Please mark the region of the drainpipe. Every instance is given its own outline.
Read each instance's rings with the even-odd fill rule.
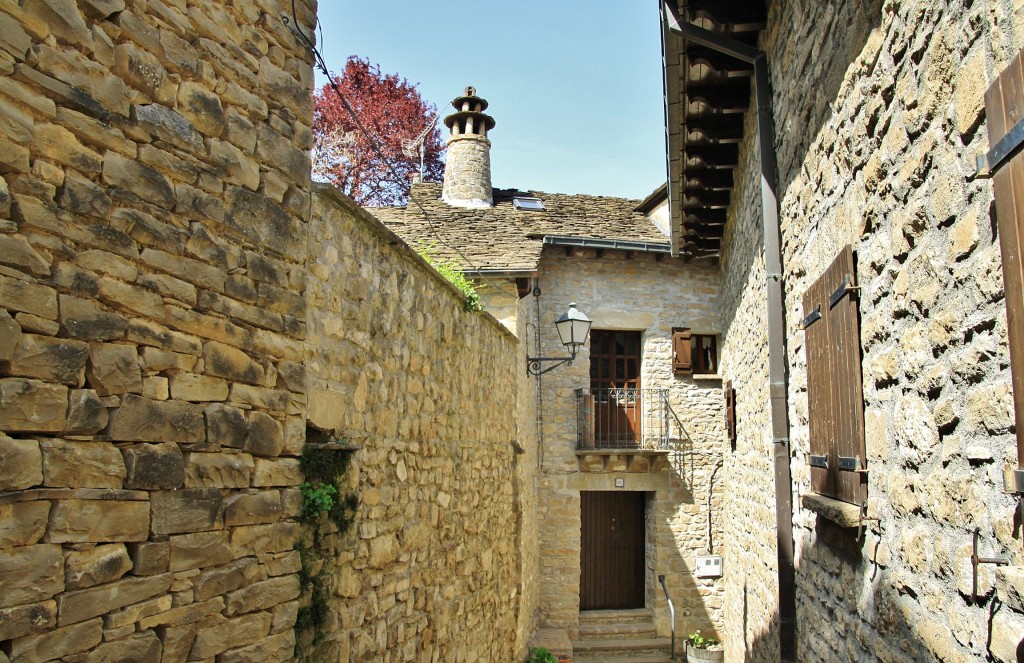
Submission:
[[[758,49],[733,39],[680,20],[673,0],[664,0],[665,17],[669,29],[691,42],[707,47],[753,65],[758,134],[767,300],[770,392],[775,478],[779,593],[780,659],[785,663],[796,659],[796,623],[794,550],[792,525],[792,501],[786,363],[781,252],[781,235],[777,194],[778,173],[774,144],[775,140],[770,81],[766,54]]]

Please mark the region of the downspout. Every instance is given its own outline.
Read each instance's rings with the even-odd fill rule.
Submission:
[[[775,480],[779,593],[780,659],[785,663],[796,659],[796,621],[794,549],[792,523],[792,492],[787,391],[788,387],[784,319],[779,205],[777,195],[778,177],[771,92],[767,55],[758,49],[733,39],[680,20],[673,0],[664,0],[665,17],[669,29],[686,39],[753,65],[758,134],[767,300],[770,392]]]

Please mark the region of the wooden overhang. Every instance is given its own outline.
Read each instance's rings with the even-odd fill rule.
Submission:
[[[668,28],[664,16],[662,21],[665,80],[668,164],[672,253],[688,260],[702,260],[717,264],[734,183],[733,172],[739,159],[739,145],[743,138],[745,115],[751,104],[752,65],[688,40]],[[764,0],[666,0],[675,3],[681,20],[755,47],[761,30],[766,24],[767,12]]]

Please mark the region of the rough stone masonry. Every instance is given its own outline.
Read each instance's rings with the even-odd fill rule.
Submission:
[[[291,658],[299,589],[295,515],[300,507],[298,458],[304,438],[305,230],[310,201],[309,167],[312,62],[282,17],[291,16],[290,3],[262,0],[219,3],[178,0],[3,0],[0,9],[0,661],[276,661]],[[295,15],[308,32],[313,24],[315,3],[298,0]]]

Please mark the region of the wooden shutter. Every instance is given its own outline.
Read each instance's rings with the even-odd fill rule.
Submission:
[[[1024,458],[1020,458],[1024,444],[1024,266],[1022,262],[1022,246],[1024,242],[1024,153],[1019,151],[1008,161],[989,164],[995,172],[993,180],[999,238],[1002,257],[1012,378],[1018,447],[1018,465],[1024,464]],[[1007,136],[1024,120],[1024,51],[1012,61],[987,91],[985,99],[990,146],[997,152],[1000,141],[1013,139]]]
[[[805,339],[808,380],[808,406],[812,487],[815,492],[851,503],[862,504],[866,495],[863,470],[865,466],[864,426],[859,324],[854,261],[852,247],[847,245],[820,278],[806,292],[803,298]]]
[[[672,342],[673,360],[673,370],[676,374],[685,375],[690,375],[692,372],[693,360],[692,334],[690,328],[673,328]]]

